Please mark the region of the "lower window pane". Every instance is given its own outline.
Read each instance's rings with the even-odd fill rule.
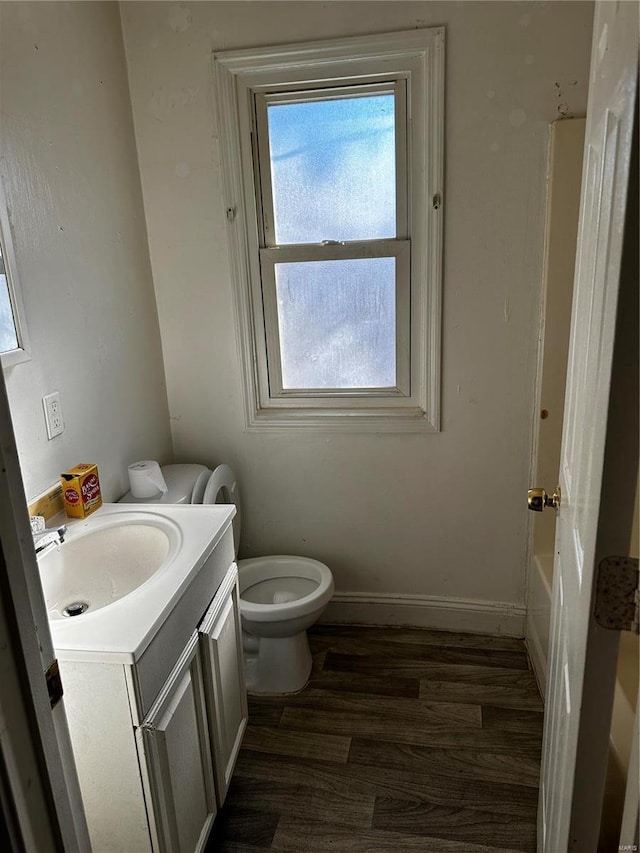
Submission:
[[[395,257],[382,258],[276,263],[275,273],[283,388],[287,390],[304,389],[341,389],[390,388],[396,385]]]

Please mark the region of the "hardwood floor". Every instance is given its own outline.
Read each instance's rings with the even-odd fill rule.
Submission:
[[[413,853],[535,853],[536,817],[542,731],[542,702],[521,640],[410,629],[316,626],[309,636],[315,664],[309,685],[300,693],[284,698],[250,697],[248,727],[225,805],[216,820],[206,853],[326,853]]]

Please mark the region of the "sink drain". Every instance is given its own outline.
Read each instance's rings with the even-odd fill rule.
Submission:
[[[87,611],[89,607],[88,603],[78,601],[80,602],[74,602],[65,607],[62,612],[64,616],[72,617],[80,615]]]

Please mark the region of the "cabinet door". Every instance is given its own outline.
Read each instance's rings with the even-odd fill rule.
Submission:
[[[137,731],[138,744],[144,757],[141,766],[154,847],[160,853],[192,853],[204,847],[216,810],[210,748],[197,632],[194,632],[187,646],[144,721]]]
[[[243,664],[242,644],[237,577],[237,568],[234,563],[230,568],[200,626],[210,734],[214,749],[214,766],[218,804],[223,805],[246,725],[248,716]]]

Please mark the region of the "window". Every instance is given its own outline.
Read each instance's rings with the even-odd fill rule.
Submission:
[[[30,357],[22,304],[19,292],[9,225],[3,193],[0,188],[0,358],[3,368],[28,360]]]
[[[296,426],[377,430],[438,429],[439,407],[443,56],[443,30],[435,29],[260,50],[215,54],[216,99],[233,281],[243,358],[247,427]]]
[[[2,250],[2,245],[0,242],[0,352],[5,353],[18,348],[18,336],[13,311],[11,297],[8,282],[4,254]]]

